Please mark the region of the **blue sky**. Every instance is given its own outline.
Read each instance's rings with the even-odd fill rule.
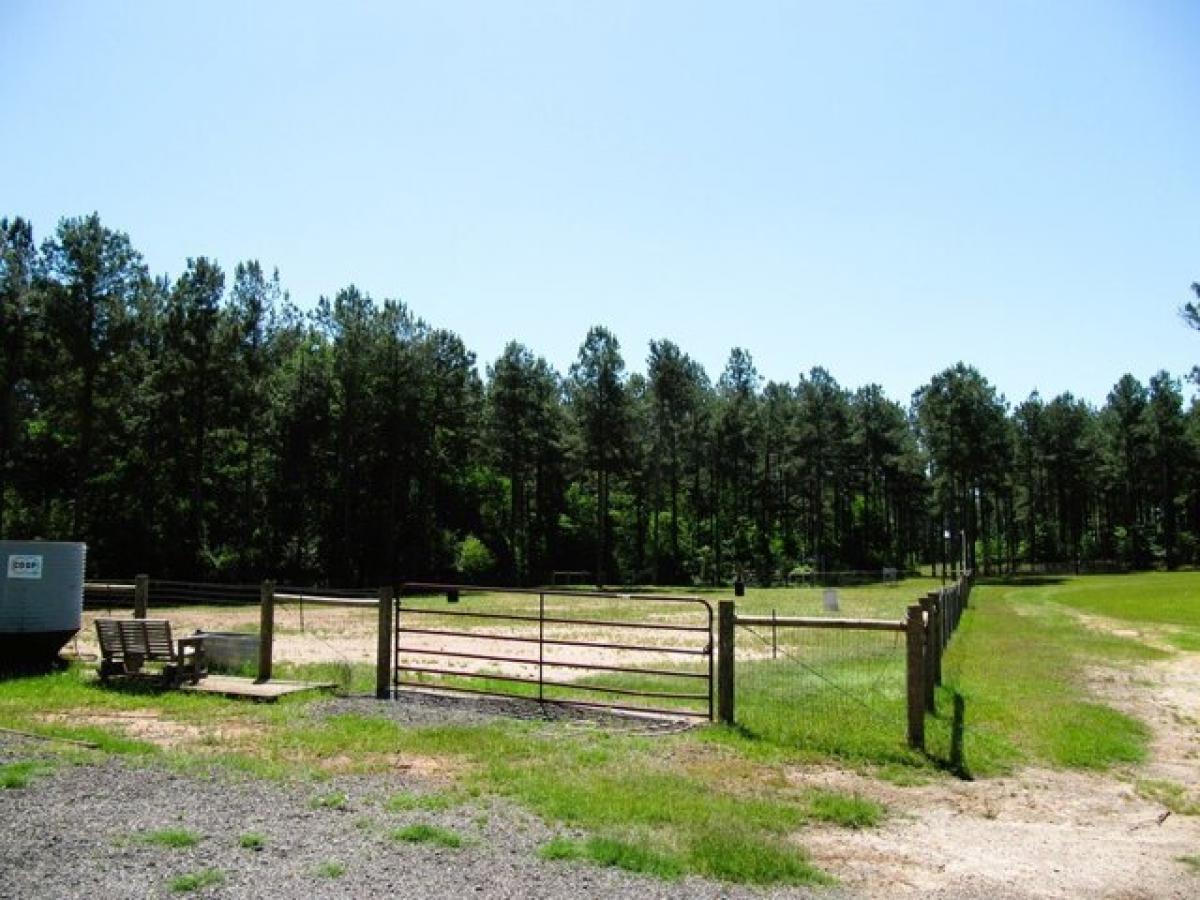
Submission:
[[[98,210],[107,224],[128,232],[155,272],[179,273],[187,256],[215,256],[228,270],[247,257],[278,267],[294,301],[304,307],[352,282],[378,297],[402,297],[422,318],[459,332],[485,365],[516,337],[566,371],[589,325],[602,322],[617,332],[631,369],[643,370],[648,339],[669,336],[717,376],[733,344],[748,348],[765,378],[793,381],[812,365],[823,365],[849,388],[876,381],[902,402],[937,370],[962,358],[975,364],[1012,400],[1069,390],[1098,403],[1125,370],[1144,379],[1161,367],[1181,375],[1200,360],[1200,334],[1186,331],[1175,312],[1200,274],[1200,6],[1188,2],[688,3],[67,3],[0,0],[0,215],[26,215],[44,238],[60,217]]]

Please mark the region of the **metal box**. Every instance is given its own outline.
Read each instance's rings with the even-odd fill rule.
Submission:
[[[81,627],[86,544],[72,542],[0,541],[0,667],[10,668],[46,664],[54,660],[58,652],[78,631]]]

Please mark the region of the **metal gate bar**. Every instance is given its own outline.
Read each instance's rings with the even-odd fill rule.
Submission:
[[[471,638],[524,643],[540,643],[550,646],[567,646],[590,647],[628,651],[640,651],[680,655],[711,656],[709,649],[668,648],[640,645],[605,643],[560,639],[499,635],[490,633],[464,632],[444,630],[411,628],[397,629],[408,634],[442,635],[454,637]]]
[[[534,699],[544,703],[696,717],[713,718],[713,613],[710,604],[700,597],[485,587],[422,582],[402,584],[395,598],[393,686],[428,688],[504,697]],[[682,624],[598,618],[570,618],[560,614],[546,615],[546,597],[646,604],[689,604],[702,610],[702,624]],[[707,671],[686,671],[574,659],[546,659],[546,647],[561,647],[707,657]],[[704,647],[666,646],[546,636],[546,625],[624,629],[657,633],[704,634]],[[583,683],[546,677],[546,669],[577,670],[706,681],[703,692],[656,690]],[[537,614],[518,612],[483,612],[455,609],[428,609],[405,604],[416,597],[445,595],[451,603],[470,593],[537,596]],[[537,636],[497,634],[464,629],[409,627],[406,622],[413,614],[537,625]],[[405,634],[538,645],[536,658],[450,648],[446,646],[418,647],[402,643]],[[498,672],[464,670],[432,664],[412,664],[401,660],[402,652],[427,658],[468,659],[536,668],[536,678]],[[706,710],[638,706],[594,699],[549,698],[544,695],[547,687],[559,690],[666,701],[704,702]],[[442,681],[432,682],[403,677],[407,673],[437,676],[441,679],[475,679],[493,683],[536,686],[536,698],[494,687],[476,687]]]

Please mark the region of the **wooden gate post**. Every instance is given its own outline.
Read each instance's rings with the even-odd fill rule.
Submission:
[[[134,609],[133,614],[134,618],[143,619],[147,618],[147,613],[149,589],[149,576],[146,574],[139,574],[135,577],[134,594]]]
[[[920,603],[926,615],[927,639],[926,637],[925,688],[926,705],[929,712],[936,712],[936,699],[935,688],[939,681],[941,642],[938,617],[940,602],[935,598],[939,595],[935,593],[921,599]]]
[[[717,687],[718,711],[718,721],[731,726],[735,722],[734,687],[735,631],[736,619],[736,608],[733,600],[720,600],[718,607],[718,683]]]
[[[378,589],[378,625],[377,648],[376,683],[376,699],[391,699],[393,619],[393,606],[394,594],[392,586],[385,586]]]
[[[260,621],[258,675],[256,682],[261,683],[269,681],[272,676],[273,652],[274,606],[275,583],[271,580],[263,580],[260,590]]]
[[[924,647],[925,639],[925,627],[923,621],[923,610],[921,605],[913,604],[908,607],[906,623],[906,672],[908,741],[910,746],[923,751],[925,747],[924,725],[925,705]]]

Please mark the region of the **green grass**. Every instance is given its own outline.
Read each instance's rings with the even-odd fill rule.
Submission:
[[[1045,589],[1046,599],[1083,611],[1137,623],[1182,626],[1200,628],[1200,574],[1193,572],[1158,572],[1133,575],[1108,575],[1068,579]]]
[[[946,688],[938,694],[942,717],[930,722],[931,749],[944,759],[948,753],[949,725],[944,712],[950,708],[952,691],[960,691],[966,702],[965,756],[968,769],[977,776],[1006,771],[1021,763],[1032,762],[1071,768],[1104,769],[1116,764],[1138,762],[1145,757],[1149,732],[1141,722],[1091,698],[1086,685],[1087,666],[1121,666],[1164,658],[1164,653],[1138,641],[1086,627],[1057,604],[1063,585],[980,585],[972,594],[971,606],[948,650],[943,665]]]
[[[265,847],[265,840],[264,835],[254,832],[241,835],[238,840],[238,845],[241,849],[260,850]]]
[[[376,686],[376,667],[369,663],[353,663],[346,661],[331,661],[329,662],[297,663],[280,662],[273,665],[273,678],[335,684],[338,692],[353,694],[373,694]],[[257,672],[256,664],[247,674],[254,676]]]
[[[1193,874],[1200,875],[1200,854],[1195,854],[1177,857],[1177,861],[1188,867]]]
[[[572,860],[586,858],[586,854],[583,851],[583,842],[564,837],[556,837],[539,849],[538,854],[542,859],[551,860]]]
[[[833,799],[789,787],[786,782],[717,745],[698,742],[693,738],[642,738],[603,733],[577,736],[516,722],[466,728],[431,728],[412,733],[397,729],[391,740],[396,747],[431,756],[449,753],[470,763],[471,781],[488,792],[506,796],[546,818],[588,831],[602,843],[592,844],[587,858],[625,867],[649,866],[659,872],[675,870],[752,883],[820,883],[824,878],[788,839],[805,822],[830,820],[860,828],[878,819],[879,809],[856,798]],[[634,858],[620,851],[628,844],[644,855]]]
[[[1192,631],[1180,631],[1166,636],[1166,638],[1169,643],[1178,649],[1188,652],[1200,652],[1200,632]]]
[[[341,810],[345,808],[348,802],[348,796],[343,792],[335,792],[314,797],[310,802],[310,807],[314,809],[326,809]]]
[[[924,760],[905,745],[906,700],[903,643],[899,641],[891,652],[866,657],[825,655],[819,648],[820,631],[805,636],[815,645],[811,653],[794,647],[794,658],[738,661],[736,693],[737,718],[740,736],[771,746],[801,750],[811,758],[830,757],[860,763],[923,765]],[[877,633],[866,633],[868,641],[878,642]]]
[[[879,823],[885,813],[881,804],[856,794],[848,795],[839,792],[823,790],[811,790],[806,798],[809,805],[809,814],[813,819],[852,829],[860,829],[873,827]]]
[[[181,893],[196,891],[208,887],[218,885],[224,882],[225,876],[221,870],[211,868],[196,872],[183,874],[176,877],[170,882],[170,890]]]
[[[677,879],[686,872],[692,871],[725,881],[763,885],[794,884],[823,885],[833,883],[830,878],[809,864],[803,854],[781,844],[749,840],[735,829],[720,837],[713,835],[693,844],[682,853],[652,849],[643,840],[593,836],[578,840],[559,837],[540,848],[539,855],[546,860],[579,860],[669,880]]]
[[[601,866],[616,867],[627,871],[650,875],[668,880],[678,879],[683,873],[683,865],[677,858],[650,850],[642,846],[618,839],[594,836],[579,841],[563,838],[556,838],[540,849],[539,854],[545,860],[585,860]]]
[[[49,764],[39,761],[20,761],[11,763],[0,765],[0,790],[25,789],[35,777],[47,774],[51,768]]]
[[[385,809],[391,812],[398,812],[415,810],[434,811],[444,811],[462,804],[466,800],[461,793],[453,791],[419,793],[411,792],[401,792],[393,795],[386,800],[384,805]]]
[[[198,845],[201,836],[189,830],[180,828],[170,828],[155,831],[145,832],[138,835],[138,840],[143,843],[177,849],[188,848]]]
[[[397,841],[415,843],[429,843],[448,848],[457,848],[462,846],[464,840],[456,832],[436,826],[423,823],[419,823],[391,831],[391,837]]]
[[[336,861],[327,861],[319,864],[316,869],[316,874],[322,877],[334,879],[339,878],[345,874],[346,867],[343,863]]]

